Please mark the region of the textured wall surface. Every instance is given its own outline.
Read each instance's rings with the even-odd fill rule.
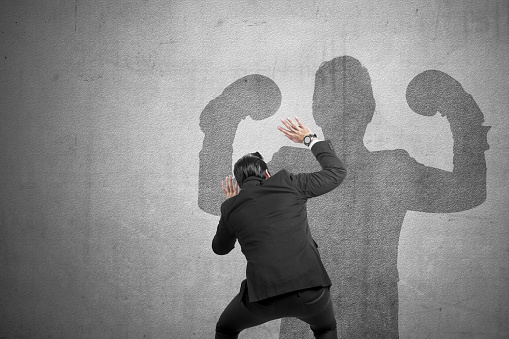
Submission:
[[[308,203],[312,231],[333,282],[333,295],[340,333],[349,338],[505,338],[509,337],[509,132],[509,5],[506,0],[369,1],[190,1],[22,0],[0,2],[0,338],[211,338],[220,312],[238,291],[246,264],[238,247],[229,256],[215,256],[209,247],[216,228],[221,197],[220,179],[231,173],[231,163],[243,154],[257,150],[269,161],[271,172],[283,167],[295,172],[312,170],[316,166],[305,148],[295,147],[275,129],[282,117],[297,115],[322,138],[329,138],[348,166],[350,176],[339,189]],[[311,331],[303,324],[288,318],[245,331],[240,338],[311,338]]]

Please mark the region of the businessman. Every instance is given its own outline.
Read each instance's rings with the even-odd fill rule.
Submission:
[[[235,185],[230,174],[221,184],[227,199],[221,206],[221,217],[212,244],[212,249],[216,254],[223,255],[231,252],[237,239],[247,260],[246,278],[241,285],[240,291],[221,314],[216,326],[216,338],[236,338],[242,330],[279,318],[294,317],[308,323],[316,338],[337,338],[336,321],[329,291],[331,281],[322,263],[316,244],[311,235],[307,219],[306,200],[325,194],[340,185],[346,175],[346,170],[334,151],[330,142],[318,140],[315,134],[297,118],[293,119],[282,120],[284,127],[277,128],[294,143],[304,143],[317,159],[322,169],[316,172],[295,174],[282,170],[271,176],[265,162],[259,153],[250,153],[239,159],[234,166]]]

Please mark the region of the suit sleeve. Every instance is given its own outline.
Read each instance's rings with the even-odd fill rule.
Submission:
[[[311,151],[318,161],[323,170],[317,172],[309,173],[292,174],[291,179],[294,185],[305,198],[310,198],[322,195],[331,191],[340,185],[346,176],[347,171],[341,160],[337,156],[333,149],[332,144],[328,141],[320,141],[313,145]]]
[[[225,220],[224,205],[221,205],[221,217],[214,237],[212,243],[212,249],[216,254],[220,255],[224,255],[229,253],[235,246],[236,238],[227,228]]]

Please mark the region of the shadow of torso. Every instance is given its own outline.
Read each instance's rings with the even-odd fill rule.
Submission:
[[[333,282],[331,293],[336,311],[340,337],[397,337],[397,333],[390,333],[397,329],[398,297],[397,249],[400,231],[407,210],[408,196],[419,173],[420,165],[403,150],[359,153],[345,161],[348,172],[347,178],[337,189],[325,195],[311,199],[307,202],[309,223],[313,236],[318,244],[322,259]],[[284,147],[272,157],[269,167],[273,172],[283,168],[295,173],[319,171],[320,167],[308,149]],[[286,318],[282,325],[282,330],[289,339],[299,337],[310,331],[303,331],[301,327],[307,327],[304,323]]]

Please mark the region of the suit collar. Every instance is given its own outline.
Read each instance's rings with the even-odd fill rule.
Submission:
[[[250,176],[246,178],[243,184],[243,187],[245,187],[259,185],[263,179],[255,176]]]

